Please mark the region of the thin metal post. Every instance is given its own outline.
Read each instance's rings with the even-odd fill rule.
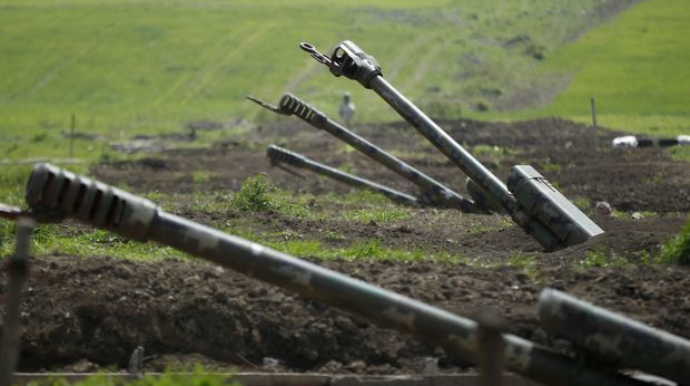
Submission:
[[[14,372],[18,364],[21,337],[20,326],[20,312],[24,289],[29,273],[29,259],[31,234],[35,225],[34,219],[24,216],[20,216],[17,223],[16,246],[15,254],[8,261],[8,280],[6,296],[6,311],[2,337],[0,341],[0,386],[9,386]]]
[[[490,309],[481,309],[475,314],[474,319],[478,324],[477,334],[478,338],[478,362],[480,369],[480,386],[503,386],[503,376],[505,365],[505,359],[504,355],[505,345],[502,334],[503,324],[502,318],[497,311]]]
[[[76,118],[75,114],[72,114],[71,119],[70,141],[69,153],[69,157],[72,158],[74,157],[74,149],[73,145],[75,133],[76,122]]]
[[[592,143],[595,151],[599,151],[600,149],[598,135],[597,110],[596,112],[596,102],[594,97],[590,98],[591,105],[592,127]]]

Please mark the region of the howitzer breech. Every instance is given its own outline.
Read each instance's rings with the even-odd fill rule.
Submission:
[[[27,186],[27,202],[37,216],[49,220],[58,220],[68,216],[94,226],[143,241],[156,241],[247,275],[370,320],[380,326],[412,334],[459,353],[469,360],[476,360],[477,350],[477,325],[473,321],[335,272],[246,240],[216,230],[165,212],[150,201],[131,195],[120,190],[64,171],[48,165],[37,165]],[[547,385],[576,386],[588,385],[609,386],[641,386],[646,384],[617,374],[605,373],[584,366],[516,336],[504,335],[506,363],[509,369]]]
[[[545,329],[552,334],[568,339],[576,346],[584,349],[594,357],[601,359],[617,367],[637,369],[684,384],[690,380],[690,341],[663,331],[652,328],[641,323],[578,299],[556,290],[548,289],[543,291],[539,299],[539,315]]]
[[[342,171],[314,161],[302,155],[274,145],[270,145],[267,149],[267,156],[274,162],[282,162],[297,167],[307,169],[354,187],[367,189],[384,195],[393,201],[402,204],[416,206],[422,204],[414,197],[404,193]]]

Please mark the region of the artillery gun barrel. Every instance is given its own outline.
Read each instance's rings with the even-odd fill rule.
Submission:
[[[285,93],[280,99],[278,108],[250,96],[248,98],[263,107],[282,115],[294,115],[314,127],[325,131],[348,144],[365,155],[419,187],[426,196],[430,196],[431,202],[439,202],[448,207],[455,208],[467,213],[485,213],[473,202],[460,195],[429,176],[394,156],[360,136],[332,120],[327,115],[289,93]]]
[[[58,221],[68,217],[140,241],[154,241],[221,265],[257,279],[297,293],[303,296],[368,319],[377,325],[415,335],[460,354],[471,361],[477,357],[477,325],[473,321],[335,272],[260,245],[165,212],[152,202],[99,182],[44,164],[35,167],[27,185],[26,200],[36,216],[44,221]],[[549,385],[572,386],[590,385],[607,386],[641,386],[646,384],[621,375],[587,367],[516,336],[504,334],[504,354],[508,368],[527,377]]]
[[[339,170],[317,162],[295,152],[273,145],[269,145],[267,149],[267,156],[274,162],[285,163],[300,168],[304,168],[354,187],[367,189],[384,195],[391,200],[398,203],[406,205],[417,206],[421,204],[415,197],[404,193]]]
[[[518,165],[512,168],[507,187],[502,182],[410,101],[383,78],[381,68],[378,62],[351,41],[343,41],[337,45],[329,57],[318,52],[314,46],[308,43],[301,43],[300,47],[318,61],[329,67],[331,73],[337,77],[342,76],[356,80],[366,88],[372,89],[407,121],[463,171],[468,177],[493,196],[511,216],[516,223],[548,250],[554,250],[581,243],[603,232],[598,226],[561,194],[532,167],[525,165]]]
[[[539,300],[539,316],[545,329],[552,334],[568,339],[576,346],[584,349],[593,356],[621,368],[637,369],[684,384],[690,379],[690,341],[663,331],[655,329],[631,319],[578,299],[556,290],[546,289],[541,294]]]

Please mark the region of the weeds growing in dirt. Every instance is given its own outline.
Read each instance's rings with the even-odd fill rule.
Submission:
[[[621,267],[631,264],[626,259],[613,252],[609,253],[603,250],[596,250],[592,251],[588,251],[583,259],[576,262],[576,266],[583,269],[598,268],[602,268]]]
[[[683,265],[690,265],[690,219],[682,229],[678,235],[662,246],[659,258],[659,261],[663,263],[675,263]]]
[[[61,378],[52,379],[44,381],[34,381],[29,383],[30,386],[113,386],[126,384],[130,386],[225,386],[229,385],[234,386],[240,386],[239,382],[230,382],[233,376],[229,375],[213,374],[206,373],[202,366],[198,365],[193,368],[192,373],[174,370],[169,370],[158,377],[148,376],[138,380],[126,381],[122,378],[97,374],[77,383],[73,383]]]
[[[264,212],[273,209],[268,197],[269,185],[265,180],[263,175],[259,174],[257,175],[248,177],[243,183],[239,191],[232,197],[232,203],[237,210],[241,211]]]

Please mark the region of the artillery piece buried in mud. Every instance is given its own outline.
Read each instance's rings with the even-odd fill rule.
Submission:
[[[344,41],[336,45],[330,56],[322,55],[312,44],[302,42],[299,46],[319,62],[327,66],[332,74],[337,77],[343,76],[357,81],[367,89],[372,89],[407,121],[463,171],[480,189],[498,202],[512,218],[519,225],[546,249],[552,251],[581,243],[602,233],[602,229],[577,208],[550,184],[545,178],[529,165],[517,165],[511,169],[507,186],[503,183],[467,151],[454,140],[434,122],[383,78],[381,68],[378,62],[351,41]]]
[[[379,163],[419,187],[422,192],[420,200],[423,204],[440,205],[458,209],[464,212],[473,213],[485,213],[486,211],[479,207],[471,200],[464,197],[427,175],[332,120],[325,114],[289,93],[285,93],[280,100],[278,106],[271,105],[252,96],[247,96],[247,98],[270,111],[282,115],[294,115],[314,127],[325,131],[351,146],[373,160]]]
[[[354,187],[368,189],[368,190],[382,194],[394,202],[405,205],[417,206],[422,204],[417,198],[407,194],[339,170],[317,162],[295,152],[273,145],[269,145],[267,149],[267,156],[271,159],[271,163],[275,165],[279,165],[283,163],[296,167],[306,169],[333,179]]]
[[[27,184],[26,197],[34,218],[43,222],[54,222],[69,218],[139,241],[155,241],[234,270],[246,275],[297,293],[306,297],[365,318],[380,326],[415,335],[475,362],[478,356],[477,324],[473,321],[335,272],[260,245],[165,212],[152,202],[99,182],[69,172],[44,163],[35,167]],[[567,386],[593,385],[606,386],[640,386],[648,384],[617,373],[583,364],[510,334],[503,334],[503,353],[508,369],[543,384]]]

